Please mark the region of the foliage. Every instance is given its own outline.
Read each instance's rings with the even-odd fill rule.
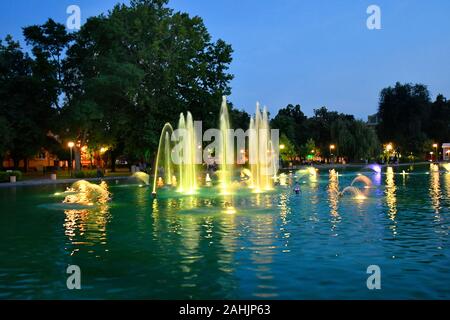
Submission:
[[[295,145],[289,140],[285,134],[282,134],[279,141],[280,145],[284,147],[285,148],[280,148],[279,152],[281,157],[283,161],[294,161],[298,154]]]
[[[4,42],[0,41],[0,117],[4,119],[8,124],[9,138],[9,150],[16,167],[20,159],[25,159],[32,156],[38,152],[47,133],[54,111],[51,107],[50,99],[46,90],[45,80],[40,77],[38,72],[35,72],[38,64],[30,58],[27,54],[23,52],[18,42],[14,41],[11,36],[7,36]]]
[[[181,112],[191,111],[195,119],[203,119],[205,128],[216,126],[215,119],[211,114],[217,114],[222,95],[230,93],[228,83],[233,77],[226,72],[231,61],[232,48],[222,40],[213,42],[201,18],[173,11],[165,6],[166,1],[131,1],[130,6],[117,5],[106,15],[90,18],[76,36],[74,45],[69,48],[66,64],[66,81],[69,88],[65,113],[72,124],[70,131],[77,139],[85,142],[106,141],[115,148],[122,147],[124,152],[132,159],[148,158],[147,154],[150,149],[153,156],[156,151],[160,131],[166,121],[175,125]]]
[[[18,181],[22,179],[22,172],[20,171],[13,171],[9,172],[0,172],[0,182],[9,182],[10,180],[10,176],[15,176],[17,181]]]
[[[382,90],[380,95],[379,114],[381,121],[378,127],[378,134],[382,142],[393,142],[398,148],[400,153],[408,153],[412,152],[415,154],[420,153],[423,145],[427,138],[426,132],[427,124],[429,119],[430,97],[427,87],[420,84],[413,85],[396,83],[395,87],[389,87]]]
[[[74,172],[74,177],[78,179],[89,178],[95,178],[99,177],[98,174],[97,170],[86,170],[82,171],[78,171]],[[103,173],[101,173],[100,177],[103,177]]]

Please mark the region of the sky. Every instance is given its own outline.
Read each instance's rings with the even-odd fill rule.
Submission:
[[[450,0],[347,0],[343,1],[327,0],[171,0],[169,4],[173,9],[202,17],[214,41],[220,38],[232,45],[234,52],[230,71],[235,77],[231,84],[233,94],[228,98],[236,106],[253,114],[257,100],[273,114],[288,104],[300,104],[307,115],[313,115],[313,110],[325,105],[328,109],[351,114],[365,120],[367,116],[376,112],[381,89],[397,82],[423,83],[428,86],[433,98],[440,93],[450,98]],[[10,34],[22,41],[21,28],[28,25],[44,23],[49,17],[64,24],[68,16],[65,11],[69,5],[79,5],[83,21],[92,15],[97,15],[110,9],[119,0],[0,0],[0,38]],[[366,25],[368,5],[378,5],[381,10],[381,30],[369,30]]]

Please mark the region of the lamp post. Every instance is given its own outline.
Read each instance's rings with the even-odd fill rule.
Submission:
[[[281,154],[281,151],[279,154],[279,167],[282,168],[283,168],[283,162]],[[284,144],[280,144],[279,147],[280,150],[284,150],[285,149],[285,145]]]
[[[388,143],[390,144],[387,144],[385,150],[386,148],[387,156],[387,164],[389,164],[390,155],[392,150],[393,150],[393,146],[392,143]]]
[[[70,164],[69,168],[70,172],[70,177],[72,177],[72,167],[73,165],[72,160],[73,162],[72,157],[72,150],[75,144],[73,143],[75,142],[70,142],[69,141],[68,146],[70,150]]]
[[[436,156],[436,162],[440,161],[439,160],[438,148],[438,144],[436,143],[434,143],[433,146],[434,150],[435,148]]]
[[[332,144],[329,146],[330,150],[330,161],[332,161],[334,155],[333,154],[333,150],[335,149],[335,145],[333,144]]]

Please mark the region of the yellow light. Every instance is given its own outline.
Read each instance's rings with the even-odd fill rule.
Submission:
[[[242,154],[246,153],[245,152],[245,150],[241,149],[240,152]]]
[[[392,144],[390,143],[386,145],[386,149],[387,151],[391,151],[393,148]]]
[[[335,145],[331,144],[333,145],[330,145],[330,149],[332,150],[335,149]]]
[[[69,148],[73,148],[75,144],[73,143],[75,142],[69,142],[68,145]]]
[[[108,149],[107,147],[103,147],[100,149],[100,153],[104,153],[109,150]]]
[[[284,150],[285,149],[285,145],[283,144],[281,144],[280,147],[281,150]]]
[[[433,144],[433,148],[438,148],[438,144],[434,143],[436,144]]]

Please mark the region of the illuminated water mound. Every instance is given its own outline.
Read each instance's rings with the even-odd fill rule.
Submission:
[[[143,172],[137,172],[133,174],[133,177],[144,183],[145,185],[149,185],[150,183],[149,181],[150,177],[147,173]]]
[[[430,172],[438,172],[439,170],[439,165],[435,164],[430,164]]]
[[[351,186],[344,188],[342,192],[341,191],[340,196],[344,196],[344,195],[348,194],[352,195],[354,199],[362,200],[367,198],[366,197],[358,188]]]
[[[110,193],[107,184],[103,181],[99,185],[83,180],[81,180],[74,183],[71,187],[67,188],[65,193],[66,195],[62,203],[71,204],[76,204],[92,206],[98,203],[103,204],[110,200]]]

